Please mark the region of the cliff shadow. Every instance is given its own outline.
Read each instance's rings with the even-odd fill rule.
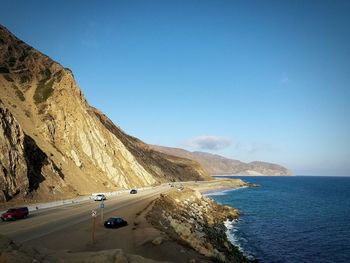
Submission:
[[[39,185],[45,180],[45,178],[42,174],[42,168],[47,162],[47,155],[40,149],[32,138],[26,135],[24,137],[24,148],[25,158],[27,166],[27,175],[29,182],[29,190],[30,192],[34,190],[38,189]]]

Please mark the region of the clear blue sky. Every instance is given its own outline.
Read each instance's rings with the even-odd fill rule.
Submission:
[[[350,175],[350,1],[185,1],[7,1],[1,0],[0,22],[20,38],[65,66],[72,69],[78,83],[85,94],[90,104],[100,109],[127,132],[149,143],[206,151],[245,161],[259,160],[280,163],[294,170],[297,174]]]

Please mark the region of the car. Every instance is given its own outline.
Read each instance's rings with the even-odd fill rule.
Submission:
[[[117,228],[121,227],[126,226],[128,225],[127,221],[124,220],[124,219],[117,217],[112,217],[110,218],[104,222],[104,226],[107,228]]]
[[[130,192],[130,194],[137,194],[137,190],[136,189],[132,189]]]
[[[97,194],[94,198],[94,201],[103,201],[107,199],[105,195],[101,194]]]
[[[13,220],[22,219],[28,217],[29,213],[29,211],[27,207],[20,207],[16,208],[11,208],[6,211],[8,212],[3,213],[1,216],[2,221],[6,221]]]

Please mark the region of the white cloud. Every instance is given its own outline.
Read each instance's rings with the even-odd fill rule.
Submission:
[[[228,138],[216,136],[199,136],[188,140],[185,144],[185,145],[193,149],[198,150],[220,150],[228,147],[232,144],[232,140]]]

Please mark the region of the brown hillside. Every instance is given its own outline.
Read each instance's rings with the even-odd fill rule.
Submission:
[[[171,180],[196,180],[208,178],[207,174],[201,169],[198,163],[162,154],[148,148],[146,144],[125,134],[102,114],[90,107],[75,80],[72,72],[17,38],[4,27],[0,26],[0,93],[2,121],[0,123],[0,182],[1,186],[0,201],[16,198],[34,198],[38,200],[54,199],[58,196],[68,197],[80,194],[89,194],[93,192],[112,191],[121,188],[139,187],[157,184]]]
[[[167,154],[189,159],[194,160],[201,164],[208,173],[212,175],[278,175],[292,175],[291,171],[284,167],[276,164],[264,162],[255,162],[245,163],[238,160],[229,159],[222,156],[203,152],[192,152],[177,148],[166,147],[162,146],[152,145],[153,148],[157,150]]]

